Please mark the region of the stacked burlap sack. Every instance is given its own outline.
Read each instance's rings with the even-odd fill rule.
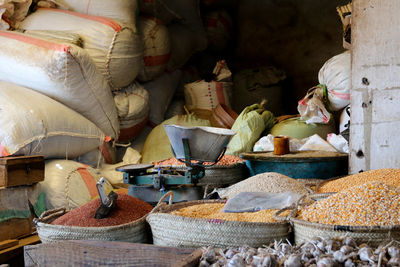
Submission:
[[[46,209],[65,207],[67,211],[74,209],[97,197],[96,184],[101,175],[116,185],[122,181],[121,174],[110,171],[119,160],[116,147],[121,141],[138,148],[139,152],[129,148],[121,164],[139,163],[142,157],[140,153],[151,127],[162,123],[177,87],[181,81],[182,71],[177,70],[183,66],[194,52],[204,49],[208,45],[200,14],[198,1],[142,1],[140,12],[138,1],[127,0],[107,1],[103,0],[79,1],[74,0],[22,1],[9,1],[3,2],[0,24],[1,29],[9,30],[0,32],[0,57],[3,63],[0,67],[0,109],[6,112],[0,119],[0,156],[21,155],[43,155],[46,160],[46,174],[41,189],[46,197]]]

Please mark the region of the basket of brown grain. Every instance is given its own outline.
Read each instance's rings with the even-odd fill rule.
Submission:
[[[150,225],[154,244],[163,246],[195,248],[204,246],[227,247],[242,245],[247,245],[257,247],[269,244],[275,240],[284,240],[288,238],[289,234],[289,224],[286,222],[276,221],[272,217],[276,210],[264,210],[256,212],[236,213],[229,213],[221,212],[226,202],[219,200],[200,200],[196,201],[183,202],[171,205],[161,204],[147,217],[147,221]]]
[[[339,237],[345,235],[352,237],[356,242],[363,243],[367,243],[373,247],[388,240],[393,240],[400,241],[400,188],[380,182],[375,181],[348,188],[330,196],[306,206],[298,205],[293,206],[291,214],[286,218],[293,226],[296,245],[315,237],[320,236]],[[275,214],[274,219],[282,219],[280,213],[288,209],[283,209]]]
[[[101,219],[94,219],[95,210],[100,206],[100,198],[95,199],[79,207],[68,212],[63,208],[45,211],[39,218],[34,220],[40,240],[44,243],[49,243],[64,240],[94,240],[121,241],[139,243],[145,243],[149,241],[149,230],[146,224],[146,216],[152,210],[152,206],[136,198],[127,195],[119,194],[115,208],[111,212],[108,217]]]

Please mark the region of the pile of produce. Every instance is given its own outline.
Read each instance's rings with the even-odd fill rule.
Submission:
[[[241,192],[261,192],[280,193],[284,192],[289,191],[303,195],[308,193],[307,190],[303,184],[295,179],[289,177],[282,174],[277,173],[273,172],[268,172],[253,176],[247,179],[233,185],[227,188],[218,189],[216,190],[221,198],[225,198],[229,199],[234,197]]]
[[[215,165],[220,166],[228,166],[233,165],[244,162],[244,160],[239,157],[234,156],[230,155],[224,155],[220,161]],[[155,166],[173,166],[186,165],[174,157],[169,159],[157,162],[154,163]],[[214,163],[208,162],[206,162],[202,165],[211,165]]]
[[[249,266],[254,267],[276,267],[281,266],[290,267],[313,266],[323,267],[334,266],[343,266],[347,267],[356,266],[400,266],[400,249],[399,242],[393,241],[381,245],[375,250],[364,244],[357,245],[355,241],[349,237],[336,238],[334,239],[317,237],[310,241],[297,246],[293,246],[289,243],[275,242],[269,246],[260,248],[245,247],[225,249],[203,248],[203,253],[200,262],[199,267],[217,267],[221,266],[238,267],[245,267]]]
[[[196,218],[200,218],[215,219],[231,221],[255,222],[259,222],[268,223],[277,222],[273,218],[273,214],[278,210],[263,210],[256,212],[230,213],[224,212],[223,209],[225,205],[224,203],[209,203],[205,204],[194,205],[187,207],[171,212],[171,214],[180,216]]]
[[[400,187],[400,169],[395,169],[388,168],[384,169],[380,169],[368,171],[363,172],[348,176],[338,179],[330,181],[325,183],[319,188],[318,193],[334,192],[338,192],[349,188],[355,186],[361,185],[368,182],[377,181],[386,183],[386,184]]]
[[[120,225],[134,221],[141,218],[147,214],[152,210],[152,206],[149,204],[131,196],[122,194],[118,194],[116,205],[107,218],[99,219],[95,219],[94,216],[97,209],[100,205],[100,199],[98,198],[93,200],[78,208],[74,209],[53,221],[52,224],[69,226],[92,227],[100,227]]]
[[[300,211],[298,217],[299,218],[307,221],[325,224],[357,226],[387,226],[400,225],[400,188],[389,185],[379,182],[370,182],[341,191],[325,199],[316,202]]]

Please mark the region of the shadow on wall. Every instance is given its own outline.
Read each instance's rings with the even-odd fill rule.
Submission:
[[[318,84],[318,72],[326,60],[344,50],[342,46],[342,25],[339,17],[336,12],[336,7],[348,3],[348,0],[270,0],[266,1],[254,0],[240,0],[237,8],[237,12],[235,21],[237,29],[236,34],[235,63],[233,67],[235,72],[241,69],[272,64],[286,71],[288,79],[284,94],[285,111],[289,113],[296,113],[297,101],[301,99],[309,88]]]

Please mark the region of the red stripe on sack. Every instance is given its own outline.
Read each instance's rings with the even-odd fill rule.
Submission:
[[[157,66],[165,64],[168,62],[171,54],[169,53],[164,55],[150,56],[144,56],[143,58],[145,65],[145,66],[149,67],[150,66]]]
[[[110,27],[117,32],[120,32],[122,28],[123,27],[116,22],[115,21],[105,17],[89,15],[75,12],[67,10],[56,9],[50,8],[38,8],[41,10],[50,10],[56,12],[68,14],[74,16],[83,18],[89,20],[95,21],[103,24]]]
[[[205,24],[206,27],[210,27],[215,28],[217,27],[217,21],[218,23],[217,19],[211,18],[207,18]]]
[[[113,164],[114,163],[110,152],[107,147],[106,143],[103,143],[103,144],[99,149],[105,161],[105,163],[109,164]]]
[[[143,121],[129,128],[121,129],[120,130],[120,134],[118,140],[119,141],[127,141],[132,139],[136,137],[144,128],[148,122],[149,117],[147,116]]]
[[[45,40],[39,39],[22,34],[9,31],[0,31],[0,36],[7,38],[12,39],[26,43],[45,48],[46,49],[58,51],[63,51],[69,53],[70,51],[70,46],[68,45],[59,44],[50,42]]]
[[[147,127],[148,126],[152,128],[154,128],[159,125],[149,120],[147,123]]]
[[[95,179],[86,168],[82,167],[80,168],[77,169],[77,170],[85,184],[88,190],[91,197],[92,198],[96,197],[98,193],[97,192],[96,182]]]
[[[87,6],[86,9],[86,14],[90,13],[89,12],[89,8],[91,3],[91,0],[88,0]]]
[[[224,104],[228,104],[225,101],[225,97],[223,89],[223,84],[219,82],[216,82],[215,84],[216,88],[217,98],[218,98],[218,102]]]
[[[0,156],[3,157],[9,156],[11,155],[8,151],[4,146],[0,144]]]
[[[328,90],[328,92],[335,96],[335,97],[346,100],[350,100],[350,94],[342,93],[337,92],[333,90]]]
[[[298,101],[299,106],[300,105],[306,106],[307,104],[304,98]]]
[[[141,0],[145,3],[153,3],[153,0]]]
[[[145,18],[151,20],[157,24],[164,24],[161,20],[155,17],[147,15],[140,15],[140,17]]]

